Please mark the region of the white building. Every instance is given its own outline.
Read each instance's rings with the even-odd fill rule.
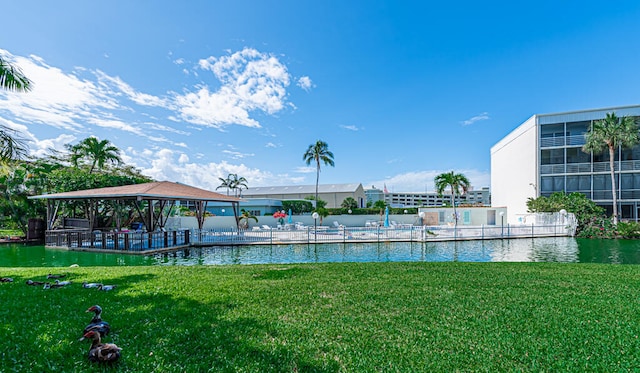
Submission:
[[[242,193],[242,198],[261,198],[285,200],[303,200],[310,196],[315,196],[315,184],[313,185],[268,186],[264,187],[251,187]],[[358,207],[365,207],[366,199],[365,193],[362,184],[320,184],[318,187],[318,198],[327,202],[326,208],[339,208],[346,197],[351,197],[358,203]]]
[[[611,185],[608,154],[592,154],[583,152],[582,147],[585,142],[585,135],[593,122],[605,118],[607,113],[614,113],[619,117],[627,116],[640,117],[640,105],[548,114],[536,114],[524,122],[491,148],[491,190],[492,206],[508,206],[508,221],[514,223],[527,212],[527,198],[535,198],[542,195],[547,196],[554,192],[581,192],[606,209],[610,215],[612,211]],[[615,160],[616,180],[621,218],[638,220],[640,204],[640,145],[630,149],[618,149]]]
[[[387,204],[393,207],[402,207],[441,206],[451,204],[451,192],[450,191],[444,191],[442,196],[435,192],[423,193],[399,193],[391,192],[384,194],[384,199]],[[461,204],[480,205],[489,206],[491,203],[489,187],[486,187],[479,190],[469,190],[463,194],[455,196],[454,201],[457,205]]]

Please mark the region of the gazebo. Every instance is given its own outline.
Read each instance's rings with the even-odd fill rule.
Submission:
[[[75,191],[52,194],[47,194],[29,197],[33,199],[47,199],[47,230],[53,229],[53,225],[57,218],[60,203],[67,201],[87,201],[89,205],[89,229],[93,230],[93,223],[97,214],[98,202],[108,200],[117,203],[128,201],[147,202],[147,212],[143,213],[139,203],[134,204],[148,232],[164,228],[168,217],[177,200],[191,202],[195,205],[195,211],[199,229],[202,229],[204,222],[204,214],[208,202],[227,202],[231,204],[236,221],[238,225],[238,206],[241,199],[179,183],[164,181]]]

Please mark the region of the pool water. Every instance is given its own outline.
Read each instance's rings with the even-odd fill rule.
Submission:
[[[46,249],[42,246],[0,245],[0,267],[63,267],[75,264],[82,266],[133,266],[156,265],[210,265],[342,262],[389,262],[412,261],[443,262],[449,261],[472,262],[561,262],[631,264],[640,264],[640,240],[589,240],[564,237],[548,238],[435,242],[419,243],[415,242],[393,243],[381,243],[278,245],[229,246],[198,248],[148,256],[70,251],[57,249]]]

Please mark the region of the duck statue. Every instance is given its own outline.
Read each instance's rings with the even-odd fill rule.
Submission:
[[[103,337],[108,334],[110,330],[110,326],[108,322],[102,320],[101,317],[102,309],[99,305],[95,305],[86,310],[86,312],[94,312],[95,314],[88,325],[85,328],[83,332],[85,334],[92,330],[98,332],[101,337]]]
[[[122,348],[112,343],[102,343],[101,340],[100,333],[95,330],[90,330],[83,335],[83,339],[91,339],[92,343],[88,354],[88,358],[90,362],[111,363],[117,361],[120,357]]]

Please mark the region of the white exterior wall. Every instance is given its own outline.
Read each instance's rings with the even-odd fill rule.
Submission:
[[[510,224],[518,223],[518,217],[527,212],[526,202],[528,198],[538,196],[537,184],[538,176],[538,153],[537,149],[538,135],[536,122],[538,118],[534,115],[491,148],[491,204],[495,207],[508,207],[507,220]]]

